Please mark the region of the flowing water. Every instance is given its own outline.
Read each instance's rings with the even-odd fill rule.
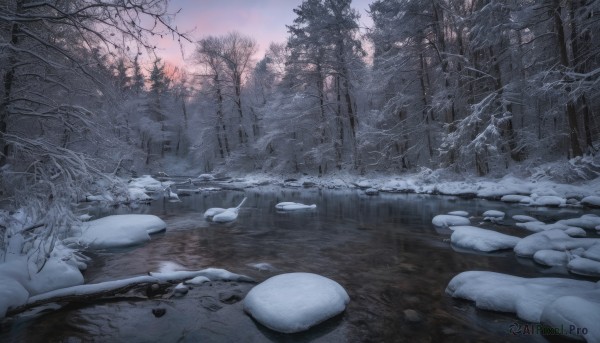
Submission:
[[[527,260],[517,259],[511,251],[491,254],[455,251],[449,242],[451,230],[434,228],[430,223],[433,216],[455,210],[466,210],[472,215],[479,215],[490,208],[505,211],[508,218],[516,214],[529,214],[545,221],[582,215],[577,209],[544,210],[477,199],[466,200],[453,197],[406,194],[383,194],[371,197],[358,190],[285,189],[267,186],[243,191],[219,191],[183,197],[181,202],[170,202],[163,199],[135,208],[110,209],[110,213],[144,213],[158,215],[169,224],[166,233],[156,235],[145,245],[124,250],[91,253],[93,261],[84,275],[88,284],[143,274],[174,263],[193,270],[209,267],[224,268],[232,272],[247,275],[259,282],[281,273],[302,271],[320,274],[341,283],[352,299],[344,313],[304,333],[290,335],[278,334],[260,325],[243,312],[243,302],[227,301],[227,294],[245,294],[254,284],[214,282],[193,288],[185,297],[147,299],[136,294],[100,301],[83,302],[27,320],[17,319],[3,325],[0,341],[37,342],[400,342],[541,342],[552,341],[552,337],[510,335],[509,328],[514,322],[521,323],[514,315],[477,310],[472,303],[451,298],[445,294],[445,288],[453,276],[468,270],[486,270],[521,276],[558,276],[562,271],[545,269]],[[203,218],[203,212],[209,207],[235,207],[244,197],[248,197],[236,222],[226,224],[208,223]],[[280,201],[293,201],[318,205],[316,210],[287,213],[278,212],[274,206]],[[522,236],[528,233],[515,229],[507,218],[505,225],[482,224],[505,233]],[[157,308],[167,309],[163,317],[155,317],[151,311]],[[269,263],[273,269],[259,270],[252,264]],[[95,215],[105,214],[106,210],[97,209]],[[474,218],[471,223],[478,224],[482,218]],[[415,310],[418,318],[409,316]]]

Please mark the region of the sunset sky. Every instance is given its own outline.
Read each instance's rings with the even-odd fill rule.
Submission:
[[[170,13],[181,9],[174,23],[181,31],[193,31],[190,36],[196,40],[208,35],[222,35],[235,30],[253,37],[259,45],[259,50],[255,58],[261,58],[271,42],[284,42],[287,37],[287,30],[285,25],[291,25],[295,17],[293,10],[301,4],[302,0],[171,0],[170,7]],[[168,36],[157,41],[158,53],[165,61],[177,65],[185,64],[177,43],[172,41]],[[361,13],[360,26],[370,26],[371,21],[366,12],[368,5],[373,0],[354,0],[352,6]],[[193,44],[186,43],[184,47],[184,54],[187,59],[193,51]]]

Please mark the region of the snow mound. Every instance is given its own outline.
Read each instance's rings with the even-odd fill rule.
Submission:
[[[551,195],[544,195],[542,196],[534,197],[532,203],[531,201],[530,205],[535,206],[544,206],[555,207],[564,206],[566,203],[566,199],[557,196]]]
[[[214,216],[223,212],[227,210],[224,208],[210,208],[204,212],[204,218],[207,219],[212,220],[212,219]]]
[[[521,222],[537,222],[539,221],[535,218],[530,216],[524,215],[515,215],[511,217],[516,221]]]
[[[26,303],[29,296],[29,292],[24,288],[22,284],[11,278],[5,277],[3,276],[0,280],[0,318],[5,317],[7,310],[12,308],[17,307]],[[0,268],[0,274],[2,274],[2,270]]]
[[[542,322],[542,314],[545,310],[552,311],[554,301],[569,296],[580,296],[584,299],[591,297],[597,299],[600,295],[600,285],[594,282],[560,278],[525,278],[492,272],[480,271],[468,271],[455,276],[449,283],[445,292],[453,297],[470,300],[475,302],[476,307],[487,310],[516,313],[518,317],[526,321],[537,323]],[[588,331],[595,330],[595,334],[600,334],[600,325],[587,326]],[[598,306],[585,300],[586,306]],[[585,311],[575,317],[586,316]]]
[[[532,256],[535,262],[549,267],[556,266],[563,266],[567,264],[569,259],[567,253],[563,251],[551,250],[539,250]]]
[[[463,217],[467,217],[469,216],[468,212],[458,210],[460,211],[452,211],[447,214],[450,215]]]
[[[543,231],[556,229],[565,231],[566,230],[570,228],[570,227],[564,224],[560,223],[547,224],[539,221],[532,221],[528,222],[522,223],[517,223],[516,226],[523,228],[529,231],[536,232],[541,232]]]
[[[440,227],[444,227],[466,225],[470,225],[470,220],[467,218],[461,216],[453,215],[436,215],[432,220],[432,224],[435,226]]]
[[[583,257],[577,257],[568,262],[567,269],[572,273],[585,276],[594,277],[600,277],[600,261],[590,259]]]
[[[584,197],[581,201],[581,204],[591,207],[600,207],[600,196],[586,196],[588,197]]]
[[[291,333],[303,331],[332,317],[344,311],[350,299],[343,287],[336,282],[323,276],[310,273],[291,273],[274,276],[253,288],[247,295],[244,301],[244,310],[260,323],[278,332]]]
[[[201,285],[206,282],[210,282],[210,279],[205,276],[197,276],[193,278],[184,282],[186,284],[197,285]]]
[[[556,222],[565,225],[577,227],[590,230],[595,230],[596,226],[600,225],[600,217],[593,214],[585,214],[579,218],[563,219]]]
[[[201,181],[211,181],[215,179],[215,177],[211,174],[200,174],[197,179]]]
[[[519,242],[520,238],[493,231],[470,226],[455,226],[451,228],[455,231],[451,234],[451,243],[459,247],[484,252],[488,252],[506,249],[512,249]]]
[[[504,218],[505,214],[504,212],[495,210],[488,210],[483,213],[483,217],[498,218]]]
[[[576,339],[584,339],[588,342],[600,342],[600,331],[598,324],[600,321],[600,295],[595,293],[584,297],[576,296],[564,296],[557,299],[551,303],[545,306],[541,316],[541,321],[550,327],[563,328],[565,336]]]
[[[282,202],[275,205],[275,208],[279,210],[286,211],[292,211],[310,209],[314,209],[318,206],[315,205],[317,204],[307,205],[301,203],[289,202]]]
[[[153,178],[149,175],[144,175],[140,177],[132,179],[129,183],[129,188],[139,188],[144,189],[149,192],[158,192],[163,190],[168,183],[163,183]]]
[[[132,201],[148,201],[153,199],[145,193],[144,189],[136,187],[129,187],[128,190],[129,196],[129,200]]]
[[[149,234],[157,233],[166,229],[166,223],[156,216],[152,215],[132,214],[124,215],[112,215],[81,224],[78,228],[80,235],[66,239],[65,242],[75,242],[81,245],[94,249],[117,248],[130,246],[144,243],[150,239]]]
[[[577,227],[570,227],[563,231],[567,234],[572,237],[586,237],[587,235],[586,231],[584,229]]]
[[[514,250],[517,255],[525,257],[532,257],[538,250],[553,250],[562,251],[573,250],[579,248],[587,249],[593,245],[600,242],[600,239],[588,238],[575,238],[571,237],[562,230],[556,229],[539,232],[526,237],[520,240],[515,247]]]
[[[529,203],[531,200],[529,196],[508,194],[510,195],[506,195],[502,196],[500,200],[504,202],[514,203],[518,203],[523,202]]]
[[[365,190],[365,194],[370,195],[377,195],[379,192],[379,190],[375,188],[369,188]]]

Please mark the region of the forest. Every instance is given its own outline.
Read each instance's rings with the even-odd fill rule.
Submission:
[[[377,173],[390,175],[427,169],[494,178],[515,170],[528,172],[548,163],[562,163],[558,174],[570,181],[593,178],[600,169],[594,162],[598,146],[600,99],[600,1],[590,0],[430,0],[375,0],[368,7],[374,25],[361,32],[357,13],[350,0],[306,0],[293,10],[296,18],[287,25],[288,41],[271,43],[263,57],[256,59],[257,44],[254,38],[235,31],[221,36],[204,36],[197,41],[177,27],[175,14],[168,12],[167,0],[57,0],[49,1],[5,0],[0,3],[0,179],[3,209],[26,208],[33,224],[45,223],[47,237],[73,219],[71,205],[99,186],[122,192],[124,177],[147,173],[190,175],[194,173],[264,173],[325,176],[343,172],[359,175]],[[189,66],[174,66],[162,61],[150,39],[156,35],[194,43],[194,52],[186,58]],[[10,221],[9,212],[3,212],[4,222]]]

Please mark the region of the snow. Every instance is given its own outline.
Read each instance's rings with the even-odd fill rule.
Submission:
[[[135,187],[129,187],[128,190],[129,196],[129,200],[132,201],[147,201],[152,200],[152,197],[148,196],[145,192],[143,188]]]
[[[207,219],[212,220],[212,219],[214,216],[223,212],[227,210],[224,208],[210,208],[204,212],[204,218]]]
[[[562,230],[558,229],[554,229],[536,233],[521,239],[514,249],[515,253],[519,256],[528,257],[532,257],[538,250],[553,250],[562,251],[573,250],[579,248],[587,249],[600,241],[600,239],[588,238],[575,238],[571,237]]]
[[[215,222],[220,223],[231,222],[236,220],[238,216],[239,212],[239,209],[235,208],[228,208],[228,209],[220,213],[213,216],[212,219]]]
[[[600,330],[598,326],[600,322],[600,297],[597,293],[589,294],[583,297],[577,295],[560,297],[544,307],[540,321],[551,327],[561,328],[565,329],[564,335],[571,338],[584,339],[588,342],[600,342]]]
[[[22,305],[26,303],[30,295],[34,295],[52,291],[56,289],[82,284],[84,281],[83,277],[78,267],[80,263],[73,254],[74,250],[67,248],[58,242],[40,271],[38,272],[35,266],[31,269],[31,264],[26,255],[16,255],[7,256],[7,261],[0,264],[0,318],[4,317],[7,310]]]
[[[149,192],[158,192],[164,190],[165,186],[170,184],[173,182],[167,182],[163,183],[153,178],[149,175],[144,175],[140,177],[132,179],[129,183],[129,188],[134,188],[143,189]]]
[[[212,219],[213,222],[223,223],[235,221],[238,218],[239,210],[246,200],[248,198],[244,198],[238,206],[234,208],[229,208],[223,210],[220,208],[211,208],[204,213],[204,217],[208,219]]]
[[[272,271],[276,269],[269,263],[261,262],[263,263],[256,263],[248,264],[248,266],[250,266],[260,271]]]
[[[488,210],[484,212],[482,216],[485,217],[499,218],[503,218],[505,215],[505,213],[501,211],[493,210]]]
[[[460,210],[458,211],[452,211],[447,214],[450,215],[463,217],[467,217],[469,216],[468,212]]]
[[[480,271],[468,271],[455,276],[449,283],[445,292],[453,297],[474,301],[477,308],[494,311],[515,313],[520,318],[526,321],[537,323],[542,322],[542,312],[554,310],[553,304],[556,300],[570,296],[579,296],[583,299],[600,297],[600,285],[594,282],[560,278],[525,278],[492,272]],[[595,330],[596,334],[600,334],[600,326],[596,325],[586,327],[590,330]],[[583,308],[598,306],[585,300],[582,302]],[[587,315],[583,310],[580,315],[575,313],[576,317]]]
[[[588,248],[582,255],[584,257],[598,261],[600,261],[600,243],[597,243]]]
[[[377,195],[379,192],[379,190],[375,188],[369,188],[365,190],[365,194],[370,195]]]
[[[563,231],[567,234],[572,237],[586,237],[587,235],[586,231],[584,229],[577,227],[570,227]]]
[[[590,259],[583,257],[576,257],[569,261],[567,267],[570,272],[575,274],[592,277],[600,277],[600,261],[595,261],[597,260]]]
[[[461,216],[451,215],[436,215],[432,220],[432,224],[435,226],[441,227],[445,227],[463,225],[469,225],[471,221],[467,218]]]
[[[215,179],[215,177],[211,174],[202,174],[198,176],[198,179],[202,181],[211,181]]]
[[[197,285],[201,285],[206,282],[210,282],[211,280],[205,276],[197,276],[189,280],[185,281],[185,284]]]
[[[93,216],[90,215],[86,213],[86,214],[79,215],[78,218],[78,219],[82,221],[86,221],[90,220]]]
[[[581,204],[592,207],[600,207],[600,196],[596,196],[593,195],[585,197],[581,200]]]
[[[284,211],[292,211],[310,209],[314,209],[318,206],[315,205],[317,204],[307,205],[301,203],[289,202],[281,202],[275,205],[276,209]]]
[[[275,276],[254,287],[247,295],[244,301],[244,310],[260,323],[278,332],[291,333],[303,331],[332,317],[344,311],[350,299],[343,287],[336,282],[323,276],[310,273],[290,273]]]
[[[558,223],[570,226],[579,227],[585,229],[594,230],[596,226],[600,225],[600,217],[592,214],[585,214],[578,218],[564,219],[557,222]]]
[[[555,206],[553,207],[564,206],[566,203],[566,199],[557,196],[551,195],[543,195],[545,196],[532,197],[534,201],[530,203],[530,205],[535,206]]]
[[[93,249],[118,248],[141,244],[149,240],[150,238],[149,234],[157,233],[166,229],[166,223],[156,216],[152,215],[132,214],[124,215],[112,215],[84,223],[75,229],[79,234],[64,240],[67,242],[74,242]]]
[[[559,266],[566,265],[569,259],[567,253],[563,251],[551,250],[538,250],[533,256],[534,261],[540,264],[551,267],[554,266]]]
[[[14,279],[6,277],[3,275],[0,279],[0,318],[5,317],[7,310],[21,305],[26,303],[29,296],[29,292],[19,282]],[[0,275],[2,275],[2,269],[0,269]]]
[[[566,230],[570,228],[570,227],[564,224],[560,223],[547,224],[539,221],[529,221],[531,222],[520,223],[516,223],[516,226],[523,228],[529,231],[535,232],[539,232],[543,231],[556,229],[561,230]]]
[[[139,276],[118,280],[108,281],[96,284],[87,284],[69,287],[55,290],[30,297],[27,303],[31,303],[57,297],[61,297],[77,295],[87,295],[119,288],[136,283],[152,283],[167,282],[175,280],[192,279],[198,276],[202,276],[207,278],[211,281],[228,281],[251,282],[254,280],[246,276],[232,273],[224,269],[210,268],[196,271],[178,271],[162,273],[149,273],[150,275]]]
[[[485,252],[507,249],[512,249],[519,242],[520,238],[504,234],[490,230],[483,229],[471,226],[455,226],[451,229],[455,231],[451,234],[451,241],[454,245],[462,248]]]
[[[530,216],[524,215],[515,215],[511,217],[516,221],[521,222],[537,222],[539,221],[535,218]]]

